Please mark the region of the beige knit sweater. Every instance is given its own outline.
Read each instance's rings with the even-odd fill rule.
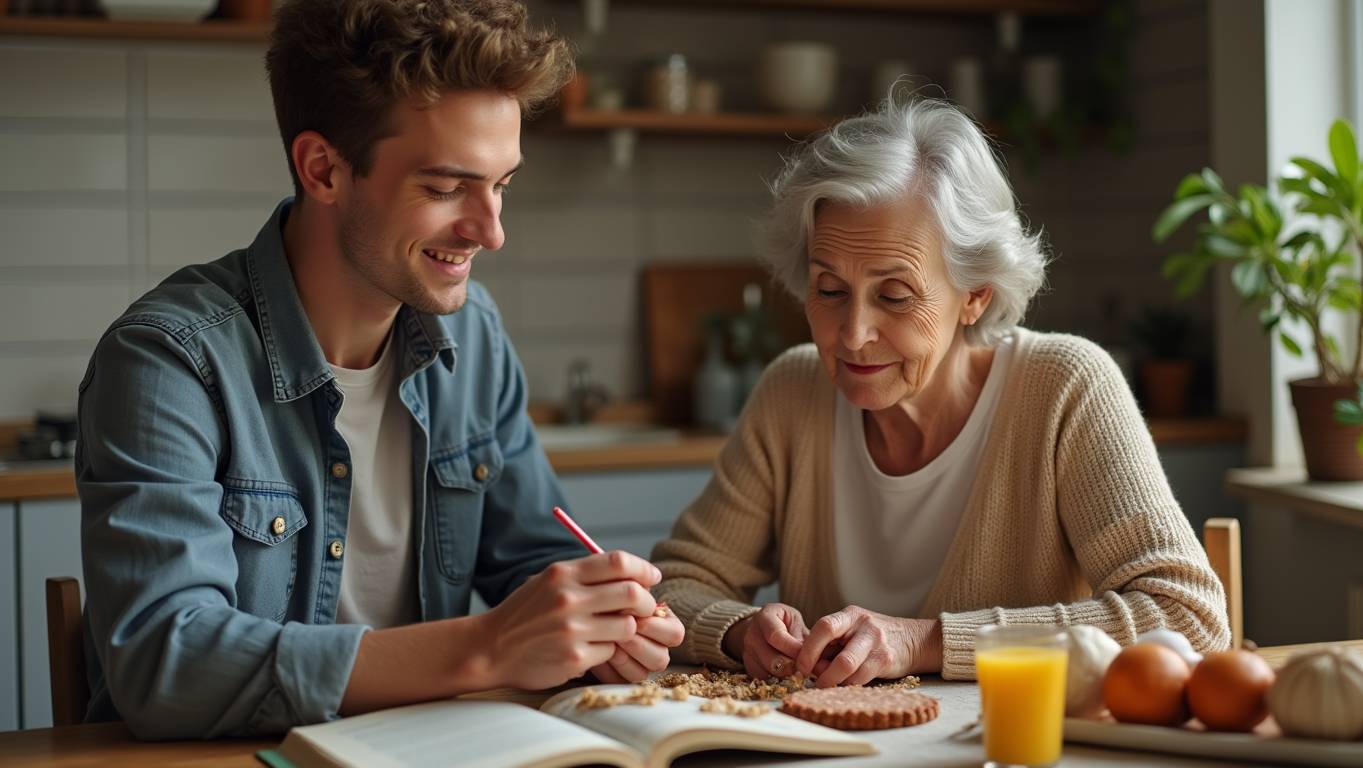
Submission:
[[[1168,485],[1146,424],[1118,368],[1102,349],[1081,338],[1019,330],[1013,362],[958,532],[919,617],[938,617],[943,625],[945,679],[974,678],[974,630],[983,624],[1090,624],[1100,627],[1125,646],[1141,631],[1163,626],[1184,633],[1198,650],[1224,649],[1230,641],[1223,589]],[[830,473],[835,391],[811,344],[790,350],[769,366],[714,466],[714,476],[700,497],[681,514],[670,537],[656,546],[651,557],[665,578],[653,591],[673,609],[688,629],[678,660],[730,668],[740,666],[722,650],[723,635],[733,623],[759,610],[750,604],[757,589],[779,579],[781,600],[800,610],[808,623],[846,607],[838,586]]]

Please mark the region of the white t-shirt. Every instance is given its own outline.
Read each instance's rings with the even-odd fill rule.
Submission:
[[[998,344],[984,387],[961,432],[940,455],[915,472],[901,476],[886,475],[875,465],[867,446],[862,410],[851,405],[839,392],[835,411],[833,461],[834,530],[839,580],[843,597],[853,605],[896,617],[916,617],[941,569],[957,531],[999,403],[1015,339],[1010,335]]]
[[[351,497],[336,623],[361,624],[382,628],[411,623],[418,619],[412,537],[412,507],[411,416],[399,398],[393,338],[389,338],[379,360],[370,368],[359,370],[331,366],[344,399],[335,424],[350,449]]]

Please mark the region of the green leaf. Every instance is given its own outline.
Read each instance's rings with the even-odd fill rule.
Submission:
[[[1215,194],[1224,192],[1224,185],[1218,174],[1210,168],[1204,168],[1200,173],[1208,190]]]
[[[1297,251],[1309,243],[1313,242],[1317,237],[1316,233],[1310,230],[1303,230],[1294,235],[1282,244],[1281,248],[1285,251]]]
[[[1211,195],[1203,194],[1182,199],[1173,203],[1162,212],[1154,225],[1152,233],[1155,242],[1162,242],[1191,216],[1212,203],[1214,199]]]
[[[1327,188],[1335,188],[1333,183],[1336,178],[1335,174],[1327,168],[1319,163],[1311,159],[1303,157],[1294,157],[1289,161],[1305,172],[1308,178],[1316,179],[1324,183]]]
[[[1177,188],[1174,196],[1176,201],[1182,199],[1195,195],[1208,193],[1209,190],[1205,181],[1199,174],[1189,174],[1182,179]]]
[[[1356,311],[1363,310],[1363,290],[1357,282],[1345,281],[1338,281],[1331,288],[1328,298],[1328,302],[1331,307],[1345,311]]]
[[[1281,228],[1281,218],[1273,213],[1263,189],[1251,186],[1242,188],[1242,195],[1249,203],[1255,224],[1266,240],[1275,240]]]
[[[1342,119],[1336,119],[1329,130],[1329,148],[1338,175],[1348,183],[1351,191],[1354,182],[1358,175],[1359,161],[1358,150],[1353,130],[1349,123]]]
[[[1356,426],[1363,425],[1363,407],[1356,400],[1341,399],[1334,401],[1334,418],[1339,423],[1350,426]]]
[[[1285,194],[1292,193],[1307,195],[1318,194],[1308,178],[1296,177],[1285,177],[1278,180],[1279,190]]]
[[[1301,346],[1290,336],[1285,332],[1279,330],[1279,339],[1287,351],[1295,357],[1299,358],[1303,356],[1303,352]]]
[[[1205,234],[1201,240],[1200,244],[1204,250],[1215,256],[1223,258],[1244,258],[1247,254],[1247,248],[1234,240],[1217,234]]]
[[[1266,335],[1271,334],[1274,328],[1281,322],[1282,316],[1278,311],[1271,306],[1265,306],[1260,311],[1259,318],[1263,331]]]
[[[1243,297],[1250,298],[1257,296],[1265,283],[1263,271],[1258,263],[1249,260],[1238,262],[1232,270],[1232,282],[1236,289]]]

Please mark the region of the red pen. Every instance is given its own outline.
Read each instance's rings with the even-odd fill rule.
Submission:
[[[604,551],[568,514],[565,510],[558,506],[554,506],[552,511],[556,519],[577,538],[584,544],[588,550],[595,554],[600,554]],[[658,602],[653,616],[661,618],[668,616],[667,602]]]
[[[553,506],[553,513],[557,520],[587,547],[588,550],[595,554],[600,554],[605,551],[579,526],[572,520],[568,513],[558,506]]]

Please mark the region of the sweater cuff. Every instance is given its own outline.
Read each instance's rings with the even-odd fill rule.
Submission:
[[[974,680],[976,676],[975,667],[975,645],[977,628],[991,624],[1006,625],[1069,625],[1059,606],[1039,606],[1034,608],[1007,609],[996,607],[958,613],[943,613],[939,615],[943,637],[943,662],[942,677],[946,680]]]
[[[689,628],[691,655],[700,663],[723,669],[741,669],[741,661],[734,659],[723,650],[723,639],[729,628],[739,621],[760,612],[758,607],[731,600],[719,600],[705,607],[696,617]]]

